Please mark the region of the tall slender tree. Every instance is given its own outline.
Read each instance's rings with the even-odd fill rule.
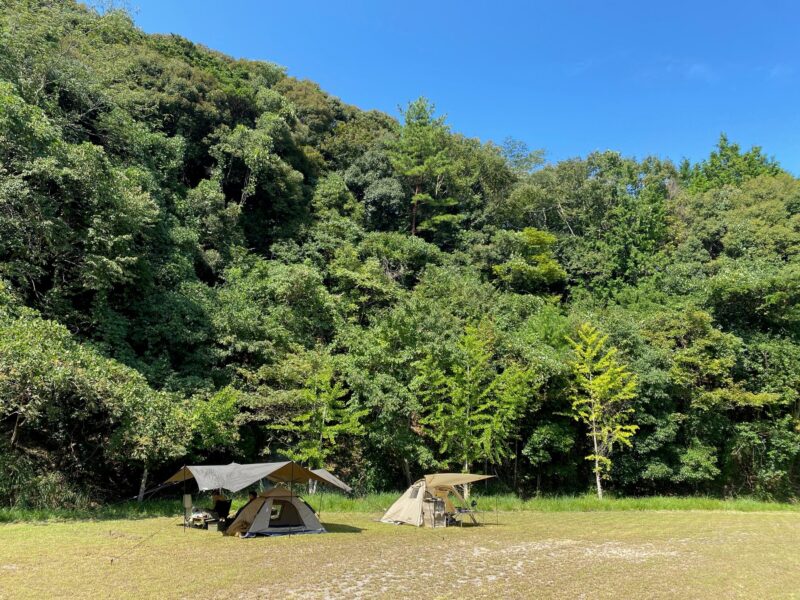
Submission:
[[[603,499],[602,479],[607,478],[612,464],[610,456],[615,445],[632,446],[631,438],[639,427],[628,422],[630,416],[634,411],[627,402],[635,397],[637,386],[637,377],[615,358],[618,352],[616,347],[607,348],[607,338],[587,322],[578,328],[577,341],[567,337],[575,355],[570,363],[574,378],[574,386],[572,390],[572,417],[587,427],[592,443],[592,453],[585,457],[592,462],[598,498]]]
[[[272,425],[271,429],[287,433],[292,449],[285,452],[289,458],[303,462],[314,468],[324,467],[329,458],[336,452],[344,438],[364,435],[365,431],[362,420],[368,411],[352,406],[347,400],[348,391],[336,376],[333,368],[325,356],[313,369],[299,395],[299,404],[293,414],[283,421]]]

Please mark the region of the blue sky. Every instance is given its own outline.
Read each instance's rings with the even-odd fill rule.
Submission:
[[[800,174],[800,3],[780,0],[757,2],[726,1],[660,2],[550,0],[546,2],[478,1],[352,1],[186,0],[132,0],[135,20],[147,32],[176,33],[233,56],[272,61],[286,67],[291,76],[311,79],[347,103],[396,115],[398,106],[423,94],[433,100],[455,130],[485,140],[501,141],[509,136],[546,150],[548,159],[556,160],[611,148],[639,158],[649,155],[697,160],[706,156],[722,131],[747,148],[756,143],[794,174]]]

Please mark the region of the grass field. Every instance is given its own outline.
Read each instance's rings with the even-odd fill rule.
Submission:
[[[628,497],[616,498],[609,495],[602,501],[592,494],[573,496],[539,497],[524,500],[513,494],[504,494],[482,497],[479,492],[475,495],[482,510],[556,512],[596,511],[695,510],[764,512],[791,511],[800,513],[800,503],[768,502],[750,498],[723,499],[710,497],[678,497],[670,496]],[[100,506],[94,509],[36,509],[0,508],[0,523],[56,521],[83,519],[106,520],[149,517],[170,516],[180,513],[181,509],[180,499],[166,500],[151,500],[140,504],[132,501]],[[307,497],[315,509],[324,512],[384,512],[394,501],[401,492],[393,492],[354,497],[328,493]],[[233,510],[247,501],[246,493],[234,498]],[[195,499],[199,504],[211,502],[206,495]]]
[[[420,529],[377,523],[378,513],[328,512],[321,516],[330,534],[244,540],[220,536],[216,531],[184,530],[175,517],[0,524],[0,598],[355,598],[359,597],[490,598],[800,598],[800,513],[793,511],[688,510],[538,511],[513,511],[487,515],[488,524],[477,528]]]

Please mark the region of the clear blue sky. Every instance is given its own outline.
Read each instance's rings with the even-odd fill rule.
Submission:
[[[294,77],[311,79],[347,103],[396,115],[398,106],[423,94],[432,99],[456,131],[485,140],[521,139],[532,148],[544,148],[550,161],[585,154],[594,150],[614,149],[640,158],[649,154],[678,159],[685,156],[697,161],[707,155],[722,130],[744,146],[760,145],[790,171],[800,175],[800,4],[786,0],[661,2],[551,0],[535,2],[509,1],[388,1],[148,0],[132,0],[135,20],[147,32],[175,33],[236,57],[267,60],[283,65]]]

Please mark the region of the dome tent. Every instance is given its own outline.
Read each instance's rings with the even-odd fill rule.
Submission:
[[[237,535],[247,537],[310,533],[324,533],[325,530],[312,508],[301,498],[288,489],[281,487],[276,487],[261,493],[244,508],[226,530],[225,535]]]

